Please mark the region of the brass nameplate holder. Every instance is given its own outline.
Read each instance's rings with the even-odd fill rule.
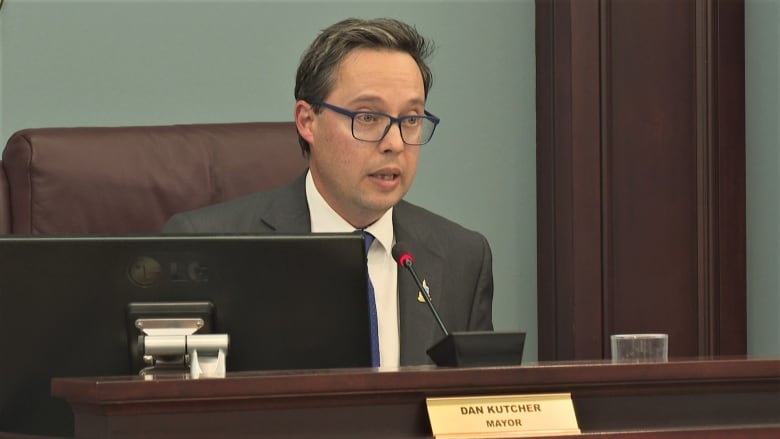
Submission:
[[[578,425],[570,393],[555,394],[515,395],[475,397],[426,398],[426,402],[432,430],[435,438],[464,438],[523,437],[532,436],[581,434]]]

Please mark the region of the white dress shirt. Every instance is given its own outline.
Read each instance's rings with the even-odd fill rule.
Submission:
[[[398,368],[400,361],[400,346],[397,291],[397,265],[390,254],[394,243],[394,237],[391,208],[378,220],[365,229],[375,237],[368,253],[368,270],[375,292],[377,313],[380,359],[380,368]],[[350,232],[356,230],[330,207],[317,190],[309,170],[306,177],[306,194],[310,215],[311,229],[312,233],[327,233]]]

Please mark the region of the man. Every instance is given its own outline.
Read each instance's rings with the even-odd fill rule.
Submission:
[[[433,75],[424,61],[433,48],[413,27],[393,19],[348,19],[326,28],[305,52],[297,72],[294,113],[301,147],[309,163],[309,171],[288,186],[175,216],[166,224],[165,232],[207,232],[222,233],[261,232],[296,233],[346,232],[363,229],[375,237],[368,254],[369,276],[374,287],[378,314],[379,355],[382,367],[431,363],[425,351],[444,335],[423,300],[418,300],[418,289],[409,275],[399,271],[390,254],[395,242],[404,242],[413,250],[416,268],[429,290],[432,299],[449,331],[492,330],[492,258],[487,239],[431,212],[402,200],[414,181],[420,150],[433,134],[439,119],[424,110]]]

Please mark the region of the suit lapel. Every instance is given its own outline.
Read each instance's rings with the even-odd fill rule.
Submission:
[[[399,268],[398,274],[400,327],[401,365],[432,363],[425,351],[444,336],[426,302],[418,301],[419,290],[410,274],[405,269]],[[443,270],[444,258],[432,239],[416,225],[415,218],[411,217],[403,201],[394,209],[394,225],[396,241],[408,244],[414,256],[414,266],[421,280],[425,281],[429,289],[434,304],[441,313],[443,298]]]
[[[277,190],[266,210],[260,213],[259,220],[261,224],[259,224],[260,228],[269,228],[275,232],[284,233],[309,233],[311,230],[311,224],[306,195],[305,184],[306,173],[290,184]]]

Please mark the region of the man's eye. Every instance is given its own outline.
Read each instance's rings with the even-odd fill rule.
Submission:
[[[415,116],[411,116],[413,117],[408,117],[404,119],[404,123],[407,125],[411,126],[416,125],[420,123],[420,118]]]
[[[364,123],[371,123],[376,121],[376,116],[370,113],[360,113],[356,115],[356,120],[357,118],[359,122]]]

